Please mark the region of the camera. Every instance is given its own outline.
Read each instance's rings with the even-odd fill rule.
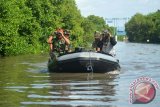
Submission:
[[[56,31],[57,32],[54,32],[55,35],[59,37],[60,35],[61,37],[61,33]]]

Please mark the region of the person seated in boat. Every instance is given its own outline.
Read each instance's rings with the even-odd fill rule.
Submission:
[[[98,41],[97,48],[98,46],[97,51],[100,52],[112,55],[113,56],[115,56],[115,52],[114,47],[116,44],[117,43],[114,37],[112,37],[112,36],[108,30],[104,30],[106,31],[103,31],[102,35],[102,39],[99,43]]]
[[[70,42],[69,38],[70,32],[68,30],[64,30],[59,28],[60,29],[58,29],[50,35],[49,40],[48,38],[48,42],[50,47],[50,54],[51,58],[54,58],[58,56],[63,55],[69,52],[70,52]]]
[[[92,47],[96,52],[98,48],[98,46],[97,46],[101,39],[101,33],[99,31],[95,31],[94,34],[94,40],[92,44]]]
[[[69,44],[67,45],[65,45],[65,53],[70,53],[72,50],[71,49],[70,36],[70,31],[68,30],[64,30],[64,36],[69,40]]]

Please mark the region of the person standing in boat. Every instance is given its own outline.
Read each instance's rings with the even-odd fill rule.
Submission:
[[[101,38],[101,33],[99,31],[95,31],[94,34],[94,39],[95,39],[93,43],[92,44],[92,48],[97,51],[98,49],[98,43],[100,42]]]
[[[97,48],[98,46],[97,51],[100,52],[112,55],[113,56],[115,56],[115,51],[114,47],[116,44],[117,43],[114,37],[112,37],[110,33],[109,34],[108,30],[104,30],[102,34],[102,39],[99,43],[98,41]]]
[[[69,38],[70,32],[68,30],[64,30],[59,28],[60,29],[58,29],[50,35],[49,40],[48,38],[48,43],[50,47],[50,55],[52,59],[57,57],[58,56],[63,55],[69,52],[70,50],[70,42]]]

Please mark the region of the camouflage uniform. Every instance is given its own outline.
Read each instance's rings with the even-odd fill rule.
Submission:
[[[60,40],[56,37],[54,37],[52,41],[53,47],[53,49],[51,53],[51,58],[56,57],[57,59],[57,57],[65,54],[68,53],[69,48],[70,50],[70,45],[66,45],[65,40],[61,39],[63,40]]]
[[[96,48],[99,48],[97,46],[101,38],[101,33],[99,31],[95,31],[94,36],[95,39],[92,44],[92,48],[98,49]]]

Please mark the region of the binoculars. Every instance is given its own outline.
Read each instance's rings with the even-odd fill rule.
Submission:
[[[61,37],[61,33],[56,31],[57,32],[54,32],[55,35],[59,37],[60,35]]]

